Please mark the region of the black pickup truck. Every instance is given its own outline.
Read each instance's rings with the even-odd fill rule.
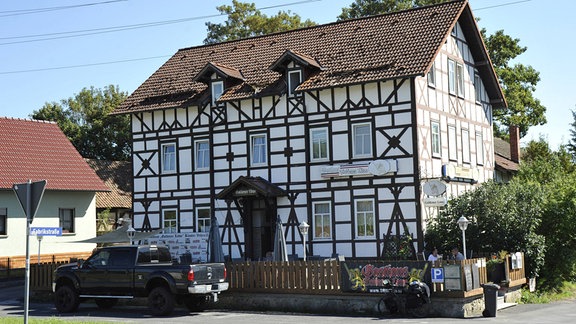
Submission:
[[[137,297],[147,297],[149,307],[154,315],[166,315],[172,312],[176,303],[183,304],[191,311],[202,311],[209,300],[217,301],[218,294],[228,289],[228,284],[226,280],[226,269],[223,263],[189,264],[174,264],[167,246],[143,245],[140,246],[114,246],[102,248],[95,252],[85,261],[58,267],[54,272],[52,289],[55,294],[55,306],[59,312],[74,312],[82,301],[86,299],[94,299],[99,308],[111,308],[121,299],[129,299]]]

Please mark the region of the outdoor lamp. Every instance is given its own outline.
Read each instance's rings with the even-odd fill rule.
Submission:
[[[458,225],[462,232],[463,251],[463,255],[465,259],[467,258],[466,253],[466,245],[465,232],[468,226],[469,222],[466,217],[462,216],[457,220]]]
[[[136,230],[130,225],[126,232],[128,237],[130,241],[130,245],[134,244],[133,243],[133,239],[135,235]]]
[[[310,225],[306,224],[308,223],[304,221],[300,223],[300,224],[298,227],[300,231],[303,236],[303,260],[306,261],[306,244],[307,236]]]

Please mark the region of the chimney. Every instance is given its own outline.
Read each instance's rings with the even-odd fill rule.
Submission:
[[[520,159],[520,132],[519,127],[514,125],[510,125],[509,127],[509,131],[510,139],[509,137],[510,147],[510,159],[515,162],[518,163]]]

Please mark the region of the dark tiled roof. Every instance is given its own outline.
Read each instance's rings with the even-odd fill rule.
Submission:
[[[242,190],[247,189],[251,189],[255,191],[258,195],[265,197],[273,197],[286,196],[287,192],[276,185],[260,177],[251,177],[241,176],[226,188],[216,195],[216,199],[222,199],[229,198],[229,196],[234,196],[234,192],[239,189]]]
[[[288,50],[310,64],[314,62],[323,69],[314,72],[295,90],[303,91],[375,81],[425,75],[456,22],[460,20],[466,34],[474,60],[478,63],[479,73],[485,82],[487,90],[495,105],[505,105],[502,93],[467,1],[458,0],[441,4],[382,15],[334,23],[279,33],[210,45],[181,49],[141,85],[114,113],[125,113],[197,105],[200,100],[206,100],[206,84],[192,80],[209,62],[215,62],[241,72],[245,80],[243,84],[233,85],[218,101],[234,100],[278,92],[284,82],[281,74],[270,69]]]
[[[47,180],[46,190],[97,191],[107,191],[108,189],[100,179],[84,160],[56,123],[21,119],[0,118],[0,189],[11,189],[14,183],[24,183],[30,180],[34,181]]]
[[[91,159],[86,159],[86,161],[90,166],[102,180],[109,189],[109,192],[98,192],[96,195],[96,208],[121,208],[132,209],[132,174],[131,163],[127,161],[107,161]]]
[[[500,138],[494,137],[494,148],[495,162],[496,168],[509,171],[519,171],[519,163],[515,162],[511,160],[510,148],[510,144],[504,140]]]

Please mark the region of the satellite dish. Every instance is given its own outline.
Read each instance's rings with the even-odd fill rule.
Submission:
[[[378,176],[383,175],[391,171],[391,167],[389,163],[385,160],[375,160],[371,162],[370,162],[368,166],[368,171],[372,174]]]

